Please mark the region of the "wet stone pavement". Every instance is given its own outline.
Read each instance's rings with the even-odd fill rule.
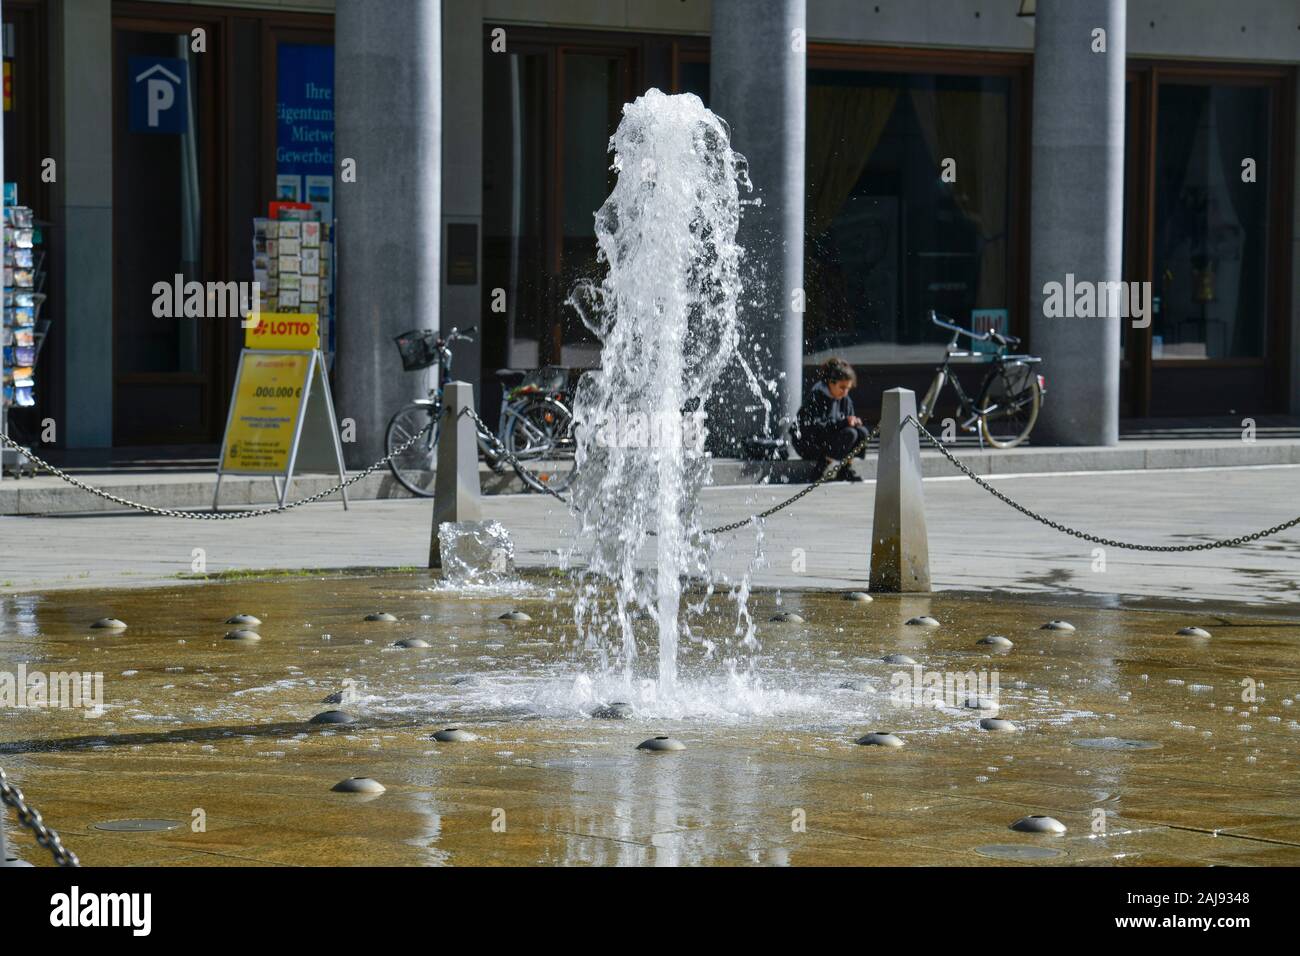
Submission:
[[[637,622],[644,655],[630,684],[599,674],[576,649],[571,598],[561,578],[536,575],[510,593],[457,592],[421,572],[381,576],[310,576],[111,592],[69,591],[0,598],[0,673],[101,673],[104,711],[6,707],[0,714],[0,764],[87,865],[888,864],[915,865],[1297,865],[1300,850],[1300,623],[1252,616],[1048,606],[1031,597],[885,596],[860,604],[827,592],[759,592],[750,599],[762,647],[749,660],[734,646],[735,605],[716,595],[682,650],[682,692],[672,700],[655,700],[639,681],[654,672],[652,621]],[[895,694],[907,679],[923,687],[931,674],[983,676],[975,694],[997,702]],[[9,815],[11,851],[40,866],[51,862]],[[1036,813],[1060,820],[1064,834],[1015,832],[1011,823]],[[256,614],[258,640],[225,640],[229,615]],[[332,792],[340,780],[371,777],[387,788],[379,795]],[[655,754],[634,748],[657,734],[680,739],[686,749]],[[627,720],[588,716],[611,699],[633,704]],[[904,746],[859,746],[854,741],[875,730],[894,733]],[[104,825],[133,820],[172,821],[172,829],[110,830]],[[354,723],[310,724],[313,715],[343,709]],[[460,727],[478,739],[440,743],[432,733]],[[90,629],[103,616],[125,620],[126,630]],[[980,721],[1009,720],[1015,732],[980,729]],[[1185,624],[1205,627],[1208,639],[1175,634]],[[796,612],[806,623],[773,623],[777,611]],[[1050,619],[1068,619],[1074,631],[1041,629]],[[976,643],[989,635],[1005,636],[1012,647]],[[934,617],[938,627],[905,624],[921,614]],[[517,608],[532,621],[498,620]],[[363,621],[382,610],[396,621]],[[393,647],[418,638],[429,647]]]

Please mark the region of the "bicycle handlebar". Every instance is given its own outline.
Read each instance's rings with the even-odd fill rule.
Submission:
[[[1017,337],[1003,334],[991,329],[983,333],[977,333],[959,326],[952,322],[943,318],[933,309],[929,313],[932,323],[938,326],[949,329],[956,333],[970,337],[974,341],[991,341],[1000,346],[1020,345],[1021,340]]]
[[[950,321],[947,321],[934,310],[930,310],[929,315],[933,324],[967,336],[977,341],[988,341],[992,336],[992,332],[986,332],[982,334],[963,328]]]

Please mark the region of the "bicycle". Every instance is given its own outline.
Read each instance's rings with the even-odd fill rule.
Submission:
[[[959,427],[968,432],[978,431],[982,442],[1000,449],[1015,447],[1023,443],[1034,427],[1046,392],[1046,379],[1030,367],[1041,362],[1041,357],[1029,355],[1009,355],[1007,349],[1020,344],[1021,339],[992,330],[978,334],[961,327],[930,309],[929,315],[931,322],[954,333],[946,348],[945,360],[936,370],[936,375],[918,410],[918,419],[924,426],[932,415],[944,384],[950,380],[959,398]],[[981,385],[978,398],[973,402],[949,367],[952,359],[982,354],[958,349],[958,335],[965,335],[976,341],[994,343],[996,350],[988,354],[992,367]]]
[[[496,372],[506,390],[496,435],[490,432],[476,419],[475,428],[478,446],[489,466],[499,475],[515,460],[518,475],[532,491],[564,491],[574,479],[573,417],[564,390],[566,369],[545,369],[534,372],[506,369]],[[392,456],[388,465],[397,481],[415,496],[434,496],[434,474],[444,382],[449,381],[452,357],[451,345],[458,341],[472,341],[473,327],[464,331],[454,328],[443,338],[431,330],[414,330],[395,337],[405,371],[421,370],[437,364],[439,372],[436,384],[425,399],[416,399],[399,409],[391,418],[386,429],[386,450]],[[421,436],[398,455],[397,450],[417,436]]]

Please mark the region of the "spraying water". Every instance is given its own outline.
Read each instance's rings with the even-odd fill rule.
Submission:
[[[588,649],[599,653],[605,666],[621,666],[630,681],[637,652],[632,621],[644,612],[656,619],[658,636],[658,694],[669,697],[677,686],[677,641],[688,625],[680,619],[683,579],[708,577],[711,543],[696,518],[698,493],[708,480],[706,401],[722,373],[738,358],[736,308],[742,252],[735,239],[741,211],[740,188],[751,189],[744,158],[731,150],[727,125],[691,94],[668,96],[654,88],[626,107],[611,143],[618,183],[595,217],[600,259],[609,269],[603,281],[580,283],[569,302],[602,343],[601,370],[585,377],[576,397],[578,479],[571,499],[579,524],[579,542],[591,551],[575,614]],[[654,573],[639,575],[636,559],[653,534]]]

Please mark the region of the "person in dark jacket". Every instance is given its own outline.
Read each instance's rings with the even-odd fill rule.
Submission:
[[[863,441],[870,434],[864,422],[854,414],[854,405],[848,393],[858,380],[852,366],[842,359],[832,358],[819,367],[818,378],[799,411],[796,429],[792,435],[792,444],[803,459],[823,463],[826,470],[834,467],[862,444],[857,457],[866,457]],[[862,481],[850,462],[840,471],[839,480]]]

